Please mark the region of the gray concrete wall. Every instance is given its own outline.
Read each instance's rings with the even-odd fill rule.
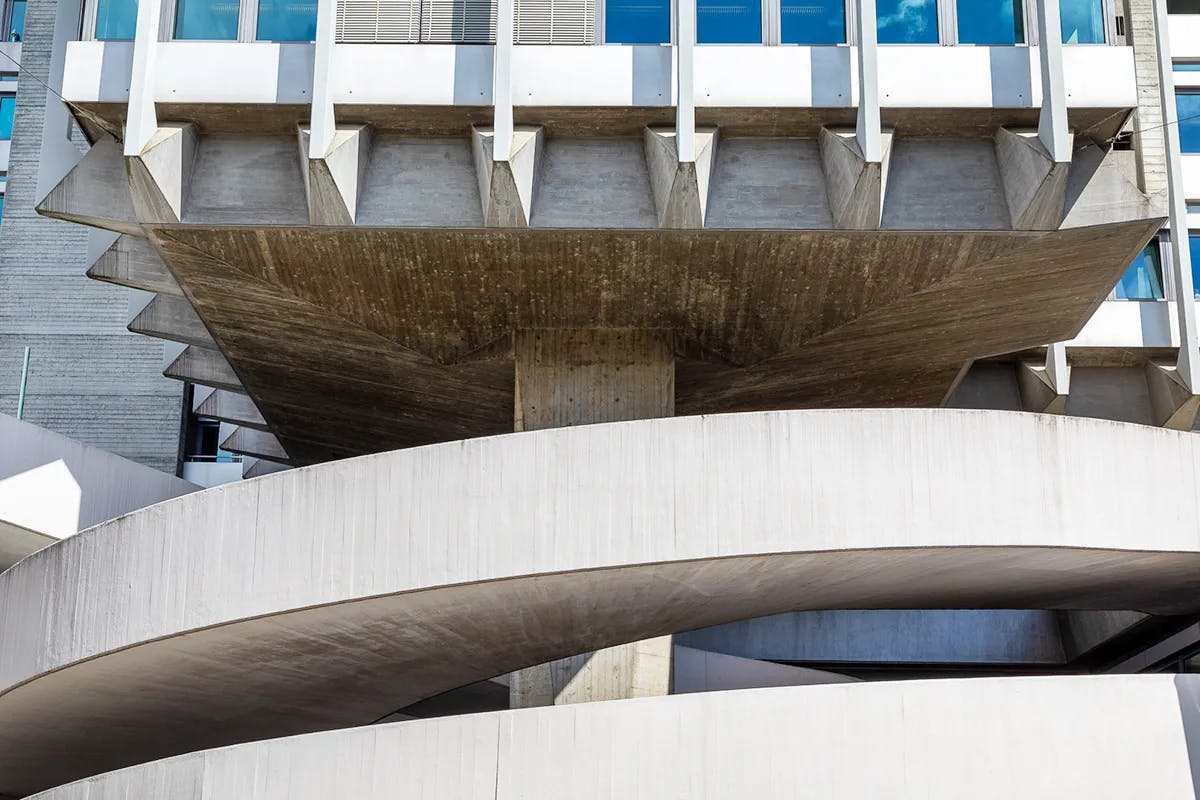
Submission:
[[[27,76],[19,80],[5,207],[0,232],[0,412],[12,414],[16,409],[24,346],[32,349],[24,418],[69,437],[162,470],[175,472],[182,385],[162,377],[163,342],[127,332],[130,290],[86,279],[90,231],[85,228],[35,214],[43,139],[67,139],[66,125],[57,131],[45,128],[48,105],[60,102]],[[52,0],[28,0],[22,70],[44,81],[49,75],[57,4]],[[80,152],[87,146],[76,130],[75,145]]]

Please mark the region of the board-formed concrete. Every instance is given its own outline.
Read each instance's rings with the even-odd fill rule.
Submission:
[[[190,496],[134,513],[42,551],[0,576],[0,738],[0,794],[23,794],[100,771],[208,746],[365,723],[439,692],[552,659],[703,626],[791,610],[837,608],[1114,608],[1178,614],[1200,610],[1200,499],[1195,491],[1200,442],[1185,433],[1085,419],[947,409],[765,413],[637,421],[532,432],[439,445],[299,469]],[[1140,493],[1173,497],[1172,504],[1112,504],[1106,499]]]
[[[35,800],[79,800],[233,798],[240,800],[380,800],[415,796],[427,800],[535,800],[676,797],[869,800],[885,797],[900,800],[1058,800],[1064,797],[1122,800],[1133,797],[1194,800],[1197,768],[1192,751],[1200,732],[1195,702],[1200,676],[1140,675],[884,682],[730,691],[405,721],[199,752],[119,771],[36,795]]]

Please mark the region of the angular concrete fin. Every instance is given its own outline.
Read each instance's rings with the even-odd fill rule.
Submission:
[[[1065,229],[1164,216],[1164,211],[1156,206],[1136,185],[1136,154],[1132,151],[1114,151],[1090,141],[1075,150],[1069,171],[1063,222],[1061,228]]]
[[[372,135],[369,125],[337,126],[330,146],[323,158],[309,158],[309,129],[301,128],[299,132],[299,144],[310,222],[315,225],[353,225],[369,159]]]
[[[510,675],[510,704],[512,708],[522,708],[641,697],[664,696],[671,693],[673,674],[673,637],[668,635],[578,655],[518,671]]]
[[[230,434],[221,441],[220,447],[225,450],[236,453],[249,455],[281,462],[288,462],[290,458],[275,436],[271,433],[245,427],[235,426]]]
[[[206,386],[238,392],[245,392],[236,374],[220,352],[216,349],[199,347],[189,345],[163,372],[165,377],[188,381]]]
[[[182,291],[160,255],[149,241],[141,237],[123,234],[88,268],[87,277],[145,291],[182,297]]]
[[[268,431],[268,425],[254,403],[247,395],[219,389],[210,394],[196,407],[195,413],[200,416],[210,417],[242,426]]]
[[[184,202],[188,194],[188,189],[197,146],[195,127],[190,123],[164,123],[156,132],[139,155],[127,157],[126,162],[130,189],[134,210],[139,220],[149,223],[177,223],[182,219]]]
[[[648,128],[644,130],[645,156],[657,212],[659,226],[666,228],[702,228],[706,217],[710,180],[714,165],[718,138],[716,128],[700,128],[695,131],[696,162],[679,162],[675,130],[670,128]]]
[[[861,152],[853,129],[821,128],[818,141],[828,198],[835,226],[840,229],[872,230],[880,227],[894,132],[889,130],[882,131],[882,159],[879,163],[866,161]]]
[[[1148,361],[1145,367],[1145,373],[1154,420],[1157,425],[1175,430],[1192,431],[1200,406],[1200,397],[1187,388],[1179,377],[1174,366],[1163,365]]]
[[[544,134],[541,126],[517,126],[514,131],[512,149],[507,159],[497,158],[493,148],[494,135],[490,127],[473,126],[472,131],[472,150],[479,188],[484,224],[489,227],[528,227],[540,177],[542,151]]]
[[[126,175],[126,168],[120,145],[112,139],[102,139],[97,141],[83,157],[37,205],[36,209],[41,215],[142,237],[144,233],[135,213]]]
[[[1055,162],[1040,140],[1035,130],[1019,130],[999,128],[994,139],[996,158],[1009,210],[1012,227],[1017,230],[1057,230],[1062,222],[1070,167],[1070,162]]]
[[[1069,376],[1060,377],[1056,380],[1045,365],[1022,361],[1017,364],[1017,380],[1023,410],[1031,412],[1054,414],[1065,414],[1069,390]]]
[[[248,479],[260,477],[278,472],[285,471],[292,468],[291,466],[263,458],[251,458],[245,465],[243,471],[243,478]]]
[[[215,348],[216,344],[189,301],[185,297],[170,295],[157,295],[128,323],[128,329],[132,332],[200,347]]]

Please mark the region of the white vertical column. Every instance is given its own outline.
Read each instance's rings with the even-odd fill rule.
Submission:
[[[124,156],[139,156],[158,128],[154,99],[155,69],[163,0],[143,0],[138,5],[124,146]]]
[[[1042,94],[1042,103],[1038,127],[1038,138],[1055,163],[1068,163],[1071,158],[1071,143],[1068,126],[1065,87],[1063,73],[1063,52],[1059,0],[1036,0],[1036,9]]]
[[[697,15],[696,0],[677,0],[676,43],[676,103],[677,107],[676,142],[679,162],[694,162],[696,157],[695,128],[694,56],[696,40]]]
[[[498,0],[496,43],[494,53],[493,97],[494,109],[493,161],[508,161],[512,150],[514,125],[511,80],[511,68],[514,44],[515,12],[515,0]]]
[[[326,157],[332,144],[336,128],[332,87],[333,55],[336,39],[336,0],[318,0],[314,61],[309,147],[308,158],[313,159]]]
[[[1171,230],[1171,264],[1180,343],[1176,375],[1186,388],[1194,394],[1200,393],[1200,365],[1197,361],[1198,338],[1191,259],[1190,255],[1177,114],[1168,29],[1168,19],[1165,0],[1154,0],[1154,21],[1158,60],[1162,122],[1166,143],[1166,164],[1169,204],[1169,222]]]
[[[882,162],[882,140],[879,96],[878,91],[878,56],[876,0],[858,0],[856,26],[858,62],[859,101],[856,130],[856,139],[865,162]]]

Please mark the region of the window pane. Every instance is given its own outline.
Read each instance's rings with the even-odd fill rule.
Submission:
[[[762,38],[761,0],[697,0],[697,42],[702,43],[760,43]]]
[[[1173,64],[1173,71],[1180,72],[1200,72],[1200,62],[1194,61],[1175,61]]]
[[[1177,113],[1179,121],[1178,128],[1181,147],[1181,151],[1185,153],[1200,153],[1200,93],[1185,93],[1177,92],[1176,97]]]
[[[1200,235],[1189,235],[1189,251],[1191,256],[1194,293],[1200,292],[1200,280],[1197,279],[1200,274]]]
[[[4,205],[5,201],[5,196],[0,194],[0,220],[3,216]]]
[[[174,39],[209,40],[237,40],[239,8],[237,0],[178,0]]]
[[[938,43],[937,7],[936,0],[877,0],[877,41],[882,44],[909,43],[919,43],[934,44]]]
[[[1105,43],[1103,4],[1103,0],[1060,0],[1060,13],[1063,44],[1101,44]]]
[[[26,0],[15,0],[12,5],[11,12],[11,23],[9,27],[8,37],[8,41],[13,42],[18,42],[22,41],[24,33],[26,9]]]
[[[10,140],[12,136],[13,123],[15,108],[15,95],[5,95],[0,98],[0,140]]]
[[[615,0],[605,4],[605,39],[607,43],[630,44],[654,44],[670,42],[670,6],[668,0]]]
[[[267,41],[314,41],[315,31],[317,7],[316,0],[259,0],[256,39]]]
[[[841,0],[781,0],[781,42],[788,44],[819,45],[844,43],[846,39],[845,6]]]
[[[137,9],[137,0],[99,0],[97,13],[95,38],[99,40],[132,40],[135,36]]]
[[[1200,0],[1167,0],[1168,14],[1196,13],[1200,13]]]
[[[1024,39],[1022,0],[957,0],[958,32],[958,42],[965,44],[1000,45],[1022,43]]]
[[[1117,299],[1142,300],[1163,298],[1161,267],[1157,242],[1152,241],[1136,258],[1117,285],[1114,294]]]

